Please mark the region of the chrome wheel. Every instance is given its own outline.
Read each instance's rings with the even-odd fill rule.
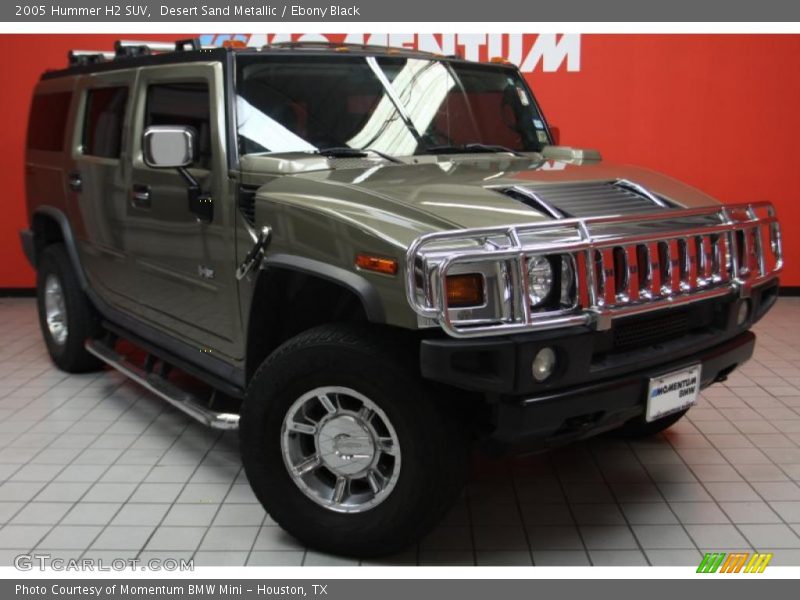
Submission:
[[[51,274],[47,276],[45,283],[44,299],[46,322],[51,337],[56,344],[60,346],[64,344],[68,336],[67,315],[63,290],[60,282],[57,276]]]
[[[284,461],[291,478],[304,494],[315,502],[333,511],[350,513],[367,511],[386,499],[396,485],[401,465],[401,454],[397,434],[385,413],[367,397],[351,389],[342,387],[319,387],[303,395],[294,402],[285,415],[281,433],[281,444]]]

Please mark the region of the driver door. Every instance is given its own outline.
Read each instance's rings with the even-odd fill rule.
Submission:
[[[232,204],[228,201],[228,187],[222,64],[217,63],[195,63],[142,69],[139,75],[133,125],[133,161],[124,245],[135,267],[130,291],[138,313],[153,324],[197,345],[198,351],[222,354],[230,358],[241,358],[242,350],[235,268],[234,230]],[[143,160],[142,139],[144,130],[151,125],[189,126],[194,130],[197,152],[188,170],[214,201],[214,215],[209,221],[201,220],[190,208],[187,184],[177,170],[148,167]]]

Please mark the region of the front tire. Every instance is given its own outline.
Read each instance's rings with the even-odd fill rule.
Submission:
[[[371,558],[396,552],[419,539],[439,521],[461,491],[466,476],[469,445],[464,427],[431,393],[406,357],[414,353],[404,352],[398,338],[357,326],[327,325],[300,334],[275,351],[253,375],[241,413],[240,432],[244,469],[256,495],[275,522],[308,546],[330,553]]]
[[[40,327],[49,353],[53,361],[61,370],[71,373],[80,373],[98,370],[103,366],[101,361],[87,352],[84,347],[85,340],[97,334],[99,327],[94,309],[82,289],[68,257],[65,247],[61,244],[52,244],[43,249],[37,269],[37,301]]]

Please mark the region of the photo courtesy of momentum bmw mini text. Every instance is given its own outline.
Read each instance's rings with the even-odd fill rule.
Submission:
[[[800,8],[772,0],[636,5],[620,0],[449,5],[445,3],[205,2],[114,4],[94,0],[0,6],[1,150],[5,165],[7,214],[0,226],[0,597],[79,598],[398,598],[541,594],[692,595],[782,594],[800,574],[800,207],[799,203]]]

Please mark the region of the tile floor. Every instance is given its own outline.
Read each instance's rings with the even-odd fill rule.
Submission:
[[[498,462],[475,458],[472,477],[463,499],[438,529],[416,547],[381,564],[460,565],[696,565],[706,550],[773,551],[773,564],[800,566],[800,298],[783,298],[757,329],[759,343],[755,358],[725,383],[708,389],[688,417],[662,436],[636,444],[601,438],[542,455]],[[253,496],[242,472],[235,435],[207,431],[113,371],[71,377],[52,368],[37,329],[34,300],[0,298],[0,564],[9,565],[15,555],[33,550],[67,558],[194,557],[196,565],[349,565],[357,562],[305,550],[271,522]]]

